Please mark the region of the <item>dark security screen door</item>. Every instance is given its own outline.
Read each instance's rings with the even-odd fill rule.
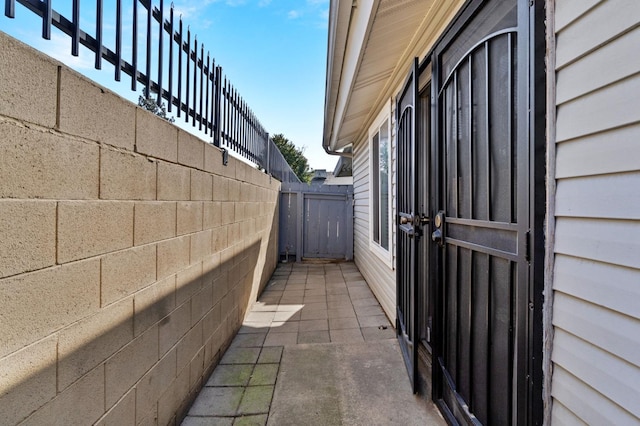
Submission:
[[[527,336],[529,277],[527,246],[529,223],[530,159],[527,124],[528,80],[526,20],[519,18],[515,0],[488,1],[435,51],[434,60],[436,70],[437,136],[438,195],[434,208],[440,212],[434,223],[434,239],[439,246],[437,261],[439,301],[438,313],[440,338],[434,365],[438,402],[452,422],[493,425],[527,424]]]
[[[398,226],[397,237],[397,290],[397,331],[400,344],[414,392],[417,385],[417,313],[416,304],[417,240],[419,236],[419,230],[416,225],[416,174],[416,143],[417,89],[418,63],[415,59],[414,67],[402,91],[398,97],[396,106],[397,134],[397,209],[398,213],[397,222]]]

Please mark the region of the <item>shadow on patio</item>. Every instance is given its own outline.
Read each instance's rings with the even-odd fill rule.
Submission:
[[[355,265],[350,263],[320,265],[295,263],[279,265],[262,295],[247,316],[243,326],[190,409],[182,425],[378,425],[439,425],[446,424],[432,403],[412,393],[393,328]]]

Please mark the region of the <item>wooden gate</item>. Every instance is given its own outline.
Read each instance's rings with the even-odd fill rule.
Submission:
[[[279,251],[281,259],[300,261],[304,259],[330,259],[351,260],[353,256],[353,187],[349,185],[315,185],[283,183],[280,198],[279,241]]]

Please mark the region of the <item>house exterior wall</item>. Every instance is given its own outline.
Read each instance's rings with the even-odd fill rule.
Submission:
[[[223,166],[221,151],[89,81],[59,63],[0,33],[0,285],[0,424],[175,424],[209,375],[242,322],[247,309],[277,264],[277,203],[280,183],[246,164],[230,157],[228,167]]]
[[[385,109],[389,112],[391,159],[391,165],[390,169],[391,179],[390,193],[391,205],[390,214],[391,218],[390,247],[391,258],[387,259],[379,254],[372,246],[371,237],[371,223],[370,162],[370,142],[368,136],[354,146],[353,174],[354,188],[354,260],[389,319],[394,323],[396,318],[396,277],[395,267],[396,226],[395,213],[396,196],[395,129],[394,111],[386,104]]]
[[[555,218],[553,329],[552,422],[558,424],[640,424],[640,303],[640,109],[638,105],[640,90],[640,3],[636,1],[587,1],[555,0],[555,44],[556,80],[555,167],[556,171]]]
[[[399,63],[395,64],[393,72],[388,78],[383,91],[375,105],[369,110],[367,119],[357,133],[359,136],[354,144],[353,176],[354,194],[354,260],[391,321],[395,325],[396,313],[396,270],[395,272],[397,213],[396,209],[397,181],[396,146],[396,121],[395,98],[402,88],[413,63],[414,57],[424,58],[429,52],[438,38],[464,4],[464,0],[444,4],[435,3],[417,29],[410,45],[403,54]],[[391,207],[390,211],[391,219],[391,263],[386,263],[371,249],[370,196],[370,149],[369,130],[383,111],[389,112],[391,154],[390,183]]]

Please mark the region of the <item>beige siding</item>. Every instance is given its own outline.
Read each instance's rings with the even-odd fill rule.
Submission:
[[[372,249],[370,245],[370,212],[369,171],[370,165],[368,140],[365,139],[354,146],[354,162],[353,166],[354,182],[354,260],[390,320],[395,324],[396,286],[395,271],[386,264]],[[391,142],[392,156],[392,168],[391,173],[393,177],[391,190],[392,198],[392,205],[395,206],[395,148],[394,137],[392,132]],[[392,234],[390,244],[395,250],[395,234]],[[394,129],[394,123],[390,122],[391,128]],[[392,212],[392,217],[396,215]]]
[[[553,323],[554,329],[552,395],[554,399],[552,422],[559,424],[640,424],[640,299],[640,54],[640,2],[633,0],[586,1],[556,0],[556,100],[557,104],[556,141],[556,214]]]
[[[637,419],[627,411],[608,399],[603,399],[601,394],[593,388],[587,386],[573,374],[569,373],[561,367],[555,366],[553,381],[553,395],[556,399],[553,406],[553,424],[566,425],[579,425],[583,424],[596,425],[632,425],[637,424]]]

